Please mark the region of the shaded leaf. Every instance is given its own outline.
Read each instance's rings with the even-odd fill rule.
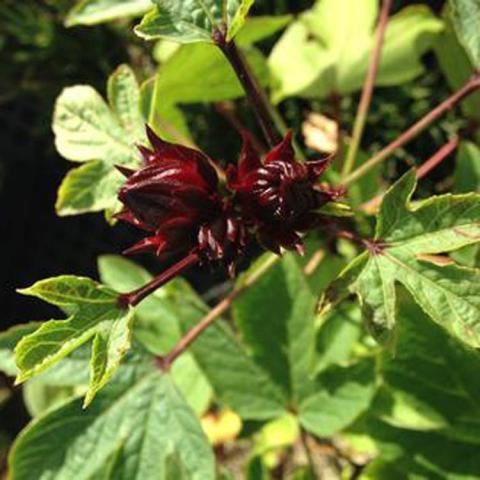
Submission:
[[[374,362],[370,359],[366,359],[356,364],[346,367],[332,367],[322,373],[318,379],[317,391],[300,405],[300,421],[304,428],[321,437],[328,437],[347,427],[369,407],[376,391]]]
[[[314,318],[316,298],[309,286],[305,277],[293,254],[286,254],[282,261],[267,273],[234,304],[234,318],[243,339],[251,350],[256,361],[267,369],[274,382],[283,389],[285,394],[299,401],[309,395],[312,387],[312,369],[314,365],[315,350]]]
[[[286,399],[281,390],[272,381],[265,370],[251,359],[236,339],[229,327],[220,321],[218,321],[199,336],[191,346],[189,350],[208,379],[220,401],[234,410],[244,419],[250,419],[263,420],[278,417],[285,412]],[[177,282],[177,288],[172,293],[183,332],[185,333],[196,324],[206,313],[206,307],[191,289],[184,282]]]

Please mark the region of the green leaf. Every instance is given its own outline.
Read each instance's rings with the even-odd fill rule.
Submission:
[[[480,353],[466,347],[433,324],[419,308],[411,302],[402,302],[398,332],[397,352],[394,358],[385,353],[381,364],[380,374],[384,386],[392,399],[392,404],[381,410],[376,409],[375,414],[391,425],[412,430],[435,431],[450,438],[473,443],[479,443],[480,425],[480,382],[475,372],[480,368]]]
[[[37,331],[22,338],[15,348],[16,362],[19,369],[18,384],[46,370],[83,344],[93,339],[93,346],[90,364],[90,383],[84,405],[89,404],[97,393],[111,378],[117,369],[123,356],[130,347],[133,309],[123,309],[118,306],[118,293],[87,278],[68,276],[62,276],[38,282],[30,288],[22,290],[21,293],[39,298],[51,304],[59,307],[70,316],[65,320],[52,320],[44,323]]]
[[[255,284],[255,288],[250,289],[234,303],[234,317],[243,339],[249,347],[256,361],[267,369],[274,382],[283,389],[285,394],[298,401],[309,395],[312,385],[311,377],[315,356],[314,314],[316,297],[311,290],[303,273],[293,254],[286,254],[281,263],[275,266]]]
[[[304,428],[321,437],[328,437],[347,427],[361,414],[369,407],[376,391],[374,362],[370,359],[366,359],[350,367],[332,367],[321,374],[318,380],[317,392],[300,404],[300,421]]]
[[[255,0],[241,0],[238,8],[233,18],[229,24],[227,34],[227,41],[234,39],[243,26],[245,22],[248,15],[250,9],[253,5]]]
[[[239,98],[245,95],[244,91],[231,67],[218,48],[212,45],[204,44],[183,45],[164,63],[160,66],[151,89],[149,112],[150,123],[160,132],[169,137],[179,137],[188,135],[188,129],[182,114],[178,109],[176,105],[206,102],[217,102]],[[262,85],[268,85],[270,80],[268,68],[261,52],[253,47],[248,47],[245,51],[246,56],[256,76]]]
[[[439,63],[440,67],[446,78],[451,89],[455,91],[461,88],[473,75],[474,69],[468,56],[459,41],[452,23],[451,15],[448,15],[450,9],[445,9],[444,16],[445,29],[440,35],[439,39],[435,46],[435,50]],[[477,92],[469,96],[462,101],[460,105],[461,109],[468,118],[480,119],[480,93]]]
[[[109,106],[92,87],[83,85],[65,88],[56,101],[53,123],[56,147],[60,154],[71,161],[89,162],[69,172],[60,187],[56,207],[59,215],[69,215],[102,210],[113,211],[118,210],[117,192],[122,180],[121,175],[115,170],[114,165],[123,165],[133,167],[139,165],[139,157],[134,145],[145,141],[143,130],[144,122],[140,107],[140,92],[133,73],[127,65],[122,65],[109,77],[108,88]]]
[[[206,438],[194,414],[186,404],[168,375],[163,375],[144,365],[134,371],[119,373],[115,381],[99,394],[94,404],[87,411],[82,411],[80,402],[75,400],[53,411],[31,423],[16,440],[9,459],[11,480],[31,479],[33,474],[38,480],[58,478],[65,480],[89,480],[93,478],[154,480],[175,478],[170,476],[175,464],[175,472],[182,471],[187,480],[211,480],[215,479],[213,455]],[[98,472],[105,472],[101,477]]]
[[[136,16],[142,15],[150,9],[152,5],[151,0],[80,0],[69,12],[65,20],[65,26],[70,27],[77,25],[93,25],[125,17]]]
[[[463,345],[429,320],[411,301],[401,301],[397,351],[395,357],[384,355],[378,366],[387,398],[375,403],[365,418],[355,426],[354,431],[365,434],[375,441],[378,450],[377,459],[369,465],[365,471],[366,478],[372,479],[397,478],[426,479],[437,478],[460,479],[476,479],[480,470],[480,463],[478,459],[479,437],[480,416],[479,403],[480,386],[477,374],[480,358],[479,353]]]
[[[136,34],[147,40],[162,38],[172,39],[181,43],[206,42],[213,43],[213,33],[217,30],[223,31],[226,27],[228,41],[232,39],[241,28],[250,9],[253,4],[253,0],[153,0],[156,7],[145,16],[142,21],[135,29]]]
[[[317,359],[316,366],[316,372],[320,372],[335,364],[339,365],[346,364],[351,358],[352,351],[357,341],[359,341],[362,334],[361,313],[357,307],[349,304],[341,304],[334,309],[328,317],[324,319],[319,329],[316,340]]]
[[[116,210],[118,205],[117,194],[119,189],[123,183],[124,179],[121,174],[110,165],[101,160],[88,162],[77,168],[70,170],[64,178],[58,191],[55,207],[58,215],[62,216],[75,215],[88,212],[93,212],[105,210]]]
[[[361,88],[368,68],[368,62],[374,43],[374,32],[379,3],[375,0],[359,2],[355,0],[321,0],[316,3],[313,9],[300,16],[298,20],[291,25],[274,48],[270,57],[269,63],[277,83],[274,98],[279,101],[288,96],[298,95],[308,98],[324,98],[333,93],[348,94]],[[437,36],[443,27],[442,22],[433,15],[426,6],[413,6],[404,9],[392,17],[388,26],[376,84],[380,86],[396,85],[413,79],[423,71],[421,56],[432,47]]]
[[[178,282],[174,281],[159,289],[139,304],[135,309],[135,319],[134,338],[155,355],[163,355],[169,352],[181,338],[180,318],[176,302],[182,300],[174,294],[177,289]],[[205,376],[189,352],[185,352],[174,364],[171,374],[177,386],[189,404],[197,414],[202,415],[211,403],[212,389]],[[112,255],[105,255],[98,258],[98,268],[101,280],[107,285],[122,293],[129,292],[142,286],[152,279],[151,275],[143,268],[124,257]]]
[[[220,401],[234,409],[243,419],[262,420],[275,418],[285,413],[287,401],[281,390],[272,381],[265,370],[254,362],[239,343],[230,328],[221,321],[218,321],[200,335],[189,349],[198,364],[208,379]],[[183,333],[185,333],[195,326],[208,310],[195,293],[184,282],[177,282],[176,290],[171,292]]]
[[[453,22],[459,38],[471,60],[474,68],[480,68],[480,33],[478,29],[478,25],[480,21],[480,2],[477,0],[449,0]]]
[[[473,191],[480,192],[480,149],[474,143],[466,141],[462,141],[459,147],[455,165],[454,184],[454,191],[460,193],[465,193]],[[480,267],[480,245],[476,245],[468,246],[452,253],[451,257],[458,263],[472,268],[476,268]]]
[[[474,194],[437,196],[412,205],[411,198],[416,185],[415,172],[409,171],[385,195],[377,220],[375,240],[381,246],[377,251],[365,252],[357,259],[356,264],[366,264],[351,288],[359,295],[365,318],[374,336],[383,341],[389,340],[397,320],[396,284],[401,284],[411,293],[415,300],[430,317],[464,342],[475,347],[480,346],[480,277],[478,271],[462,268],[452,264],[444,257],[437,258],[433,256],[450,252],[480,242],[480,195]]]
[[[24,336],[29,334],[36,330],[40,326],[40,322],[31,322],[31,323],[15,326],[6,331],[0,333],[0,371],[10,376],[17,376],[18,370],[15,361],[14,349],[17,344]]]
[[[274,16],[258,16],[250,17],[246,22],[236,38],[236,43],[239,45],[245,45],[247,46],[269,37],[286,27],[291,21],[293,17],[292,15],[283,15],[281,16],[278,15]]]

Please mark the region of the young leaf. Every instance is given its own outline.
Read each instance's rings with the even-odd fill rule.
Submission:
[[[453,22],[459,38],[471,60],[473,65],[476,69],[480,68],[480,33],[478,27],[480,20],[480,2],[477,0],[449,0]]]
[[[302,15],[288,29],[272,51],[269,61],[274,77],[277,81],[274,98],[279,101],[288,96],[299,95],[308,98],[325,98],[333,93],[348,94],[361,88],[368,68],[368,62],[374,43],[374,32],[378,9],[378,0],[322,0],[317,2],[313,8]],[[423,71],[421,56],[432,47],[437,35],[442,29],[442,22],[433,15],[426,6],[414,6],[406,8],[391,18],[388,26],[378,75],[376,81],[377,85],[395,85],[413,79]]]
[[[111,76],[108,83],[109,106],[92,87],[81,85],[64,89],[56,102],[53,123],[56,147],[60,154],[71,161],[89,162],[68,173],[59,190],[56,206],[58,215],[71,215],[102,210],[113,211],[119,209],[116,193],[123,180],[121,175],[113,165],[137,166],[140,161],[134,145],[144,142],[144,122],[140,107],[140,92],[133,73],[127,65],[121,65]]]
[[[276,384],[282,387],[286,395],[291,396],[297,401],[309,395],[312,386],[310,377],[314,363],[315,350],[314,315],[316,298],[309,286],[298,263],[292,254],[287,254],[279,265],[275,266],[234,304],[234,318],[243,338],[250,348],[256,361],[265,367]]]
[[[22,338],[15,348],[16,360],[19,371],[17,383],[22,382],[46,370],[83,344],[93,339],[93,346],[90,364],[90,383],[85,402],[87,406],[96,394],[110,379],[117,369],[123,356],[130,347],[133,309],[123,309],[118,306],[118,293],[87,278],[68,276],[62,276],[38,282],[28,289],[23,289],[21,293],[39,298],[51,304],[59,307],[70,316],[64,320],[53,320],[46,322],[34,332]]]
[[[474,194],[437,196],[415,204],[410,203],[416,184],[415,172],[409,171],[386,194],[378,215],[375,240],[377,247],[361,255],[355,262],[366,264],[352,287],[360,299],[366,319],[374,336],[383,341],[389,340],[396,321],[396,284],[402,284],[411,293],[415,300],[432,319],[469,345],[476,347],[480,346],[480,275],[478,271],[457,267],[445,257],[438,258],[433,256],[446,253],[480,242],[480,195]]]
[[[99,394],[94,404],[87,411],[82,411],[80,402],[75,400],[47,414],[28,426],[18,438],[11,452],[9,462],[11,480],[31,479],[33,475],[40,480],[59,478],[66,480],[90,480],[94,478],[156,480],[160,478],[171,478],[173,461],[188,480],[214,480],[214,461],[212,451],[197,419],[177,390],[169,376],[162,374],[145,365],[135,371],[127,372],[120,371],[114,382]],[[99,476],[99,472],[109,472],[104,476]]]
[[[162,38],[172,39],[181,43],[206,42],[213,43],[213,35],[216,30],[222,31],[226,29],[227,40],[231,40],[238,32],[243,25],[254,0],[153,0],[156,7],[145,16],[142,21],[135,29],[136,34],[147,40]]]

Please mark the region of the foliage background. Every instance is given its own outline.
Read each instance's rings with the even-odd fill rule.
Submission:
[[[20,6],[12,0],[8,0],[0,5],[0,52],[3,64],[0,76],[0,201],[2,228],[1,289],[2,329],[30,318],[47,318],[55,313],[52,307],[24,298],[19,300],[12,288],[32,284],[35,280],[67,272],[94,276],[97,255],[108,252],[118,252],[132,241],[132,231],[119,225],[112,230],[99,215],[91,215],[59,219],[54,213],[56,189],[70,166],[54,150],[50,122],[53,102],[63,87],[70,84],[87,83],[104,93],[106,77],[121,63],[129,63],[146,77],[155,70],[149,57],[152,46],[139,40],[123,22],[87,28],[65,29],[61,20],[71,3],[66,0],[24,1]],[[365,137],[365,144],[375,149],[378,144],[385,145],[418,118],[447,96],[449,91],[434,54],[426,55],[427,73],[420,79],[398,87],[377,89]],[[411,166],[427,158],[439,148],[456,125],[456,115],[453,111],[438,124],[409,145],[389,161],[385,169],[386,180],[396,179]],[[186,109],[195,131],[198,144],[213,156],[232,158],[238,149],[238,138],[233,132],[219,144],[212,132],[227,129],[225,121],[211,106],[197,105]],[[11,439],[26,424],[28,415],[17,391],[2,412],[2,427]],[[289,124],[299,131],[306,112],[312,110],[329,111],[331,106],[318,101],[310,105],[305,100],[288,100],[281,107]],[[421,185],[421,196],[449,191],[454,164],[453,160],[445,163]],[[296,13],[312,6],[310,1],[275,1],[259,0],[253,13],[264,14]],[[350,130],[358,94],[342,101],[342,120],[345,130]],[[195,271],[190,278],[203,294],[223,281],[221,276],[209,278],[209,283]],[[438,13],[445,2],[438,0],[410,2],[398,0],[395,4],[396,11],[410,3],[426,3]],[[269,39],[262,45],[267,51],[275,39]],[[0,376],[0,386],[9,382]]]

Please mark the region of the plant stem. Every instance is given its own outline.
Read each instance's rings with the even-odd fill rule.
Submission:
[[[433,155],[420,166],[416,171],[416,177],[418,180],[426,176],[441,163],[452,153],[457,149],[460,143],[460,136],[456,136],[444,145]],[[384,196],[383,192],[359,207],[366,212],[374,212],[380,204]]]
[[[460,137],[456,136],[448,142],[443,146],[431,157],[426,161],[418,168],[416,172],[416,176],[418,180],[423,178],[426,176],[441,163],[452,153],[457,149],[460,143]]]
[[[200,320],[198,324],[191,329],[174,347],[166,356],[157,358],[160,368],[165,371],[168,371],[173,363],[197,338],[225,312],[229,309],[234,301],[247,290],[273,266],[278,262],[281,257],[271,254],[261,266],[253,271],[221,301]]]
[[[119,305],[123,308],[127,308],[130,306],[136,306],[144,299],[156,290],[181,273],[198,262],[199,261],[199,257],[197,253],[191,253],[168,269],[160,274],[144,286],[134,291],[120,295],[118,299]]]
[[[301,441],[306,455],[311,473],[312,474],[314,479],[316,480],[320,479],[320,477],[317,472],[316,469],[314,460],[313,455],[308,442],[308,435],[306,431],[302,428],[301,427],[300,435]]]
[[[225,34],[218,30],[214,34],[215,44],[219,47],[231,65],[244,89],[248,97],[257,119],[261,127],[268,144],[272,147],[280,142],[281,138],[276,130],[273,119],[271,115],[271,107],[268,98],[266,94],[255,77],[249,65],[246,61],[242,53],[237,47],[234,40],[227,42]]]
[[[376,33],[375,44],[370,60],[369,66],[355,120],[352,137],[346,160],[343,167],[342,176],[347,177],[353,169],[360,145],[364,130],[378,72],[384,40],[389,18],[389,14],[392,6],[393,0],[383,0],[382,8],[381,10]]]
[[[412,126],[398,138],[367,161],[360,167],[344,179],[343,185],[348,186],[360,178],[384,160],[398,148],[406,144],[414,138],[435,120],[454,107],[465,98],[476,91],[480,89],[480,73],[477,73],[457,91]]]

